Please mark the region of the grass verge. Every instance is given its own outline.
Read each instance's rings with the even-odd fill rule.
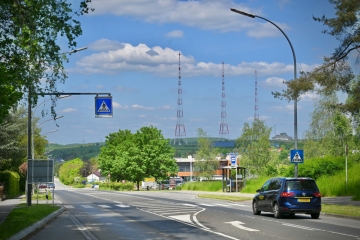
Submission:
[[[54,212],[61,208],[60,206],[52,205],[47,205],[43,204],[28,206],[25,204],[20,204],[13,208],[12,210],[6,218],[5,221],[0,224],[0,240],[7,239],[24,229],[30,226],[44,218]]]

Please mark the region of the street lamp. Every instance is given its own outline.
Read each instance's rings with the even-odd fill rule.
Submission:
[[[32,129],[32,159],[34,159],[34,151],[35,153],[34,148],[34,129]],[[44,121],[37,125],[37,128],[44,123],[52,120],[56,120],[61,118],[65,116],[59,116],[61,117],[57,117],[53,119],[49,119]],[[58,131],[59,130],[54,130],[56,131],[48,132],[50,133]],[[45,135],[44,133],[43,135]]]
[[[31,104],[31,94],[38,94],[36,93],[32,93],[31,88],[31,86],[29,86],[28,99],[28,150],[27,148],[28,163],[29,165],[29,160],[33,159],[32,158],[32,146],[31,142],[32,136],[32,128],[31,123],[32,123]],[[32,184],[29,184],[27,181],[27,205],[30,206],[31,206],[31,200]],[[70,54],[87,49],[87,47],[82,47],[84,48],[75,49],[68,52],[62,53],[59,54],[65,54],[69,53]],[[28,177],[28,173],[27,171],[27,175]]]
[[[264,20],[270,23],[275,26],[275,27],[281,31],[287,40],[291,48],[293,56],[294,66],[294,79],[295,81],[297,77],[296,76],[296,59],[295,52],[290,40],[289,39],[285,33],[281,28],[271,21],[263,17],[248,13],[232,8],[230,8],[230,10],[236,13],[252,18],[256,18],[256,17]],[[297,148],[297,140],[298,142],[297,135],[297,96],[298,95],[294,96],[294,145],[295,151]],[[295,163],[294,176],[297,177],[298,177],[298,165],[299,164]]]

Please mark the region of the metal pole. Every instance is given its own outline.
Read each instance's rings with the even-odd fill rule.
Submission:
[[[253,14],[245,13],[247,12],[240,11],[236,9],[230,8],[230,10],[239,14],[249,17],[253,18],[257,17],[262,19],[270,23],[276,27],[277,29],[281,31],[287,40],[291,48],[293,56],[294,66],[294,79],[295,81],[297,77],[296,64],[296,57],[294,49],[291,42],[285,33],[281,28],[271,21],[263,17],[258,16]],[[298,98],[297,93],[295,97],[294,95],[294,145],[295,151],[297,148],[297,140],[298,142],[297,135],[297,100]],[[295,162],[294,177],[298,177],[298,164],[296,163]]]
[[[28,161],[32,159],[32,150],[31,143],[30,139],[32,139],[32,135],[31,118],[32,120],[31,111],[31,91],[29,87],[28,100],[28,150],[27,148],[28,162],[27,161],[28,168],[27,168],[29,171],[29,165],[30,161]],[[29,184],[29,173],[27,170],[27,195],[26,193],[27,199],[27,206],[31,206],[31,198],[32,188],[32,184]]]

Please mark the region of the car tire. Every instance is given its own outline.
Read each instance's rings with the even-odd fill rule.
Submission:
[[[320,213],[311,213],[311,218],[316,219],[318,219],[320,215]]]
[[[262,212],[258,210],[258,202],[257,201],[253,201],[252,207],[253,211],[253,215],[260,215],[261,213]]]
[[[278,219],[279,218],[281,218],[281,213],[280,212],[278,203],[274,203],[273,208],[274,217]]]

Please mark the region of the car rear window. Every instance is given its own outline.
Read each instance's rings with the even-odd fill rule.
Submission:
[[[315,181],[311,180],[288,180],[290,181],[286,181],[285,189],[289,190],[287,191],[294,190],[307,190],[318,191],[317,185],[316,185]]]

